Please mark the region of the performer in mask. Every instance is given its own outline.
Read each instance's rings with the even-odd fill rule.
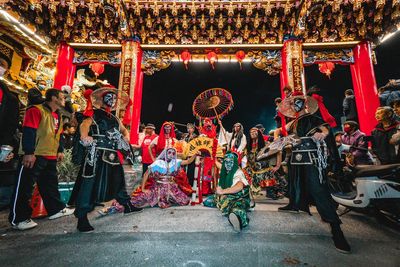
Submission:
[[[150,206],[153,207],[157,205],[161,208],[167,208],[174,204],[183,206],[189,204],[190,199],[179,187],[175,181],[175,177],[179,175],[181,166],[187,165],[194,161],[197,154],[194,154],[189,160],[183,160],[177,159],[177,152],[175,148],[171,147],[165,149],[149,167],[142,180],[142,192],[133,196],[130,202],[136,207],[141,208]],[[150,176],[155,182],[151,184],[149,189],[146,188],[146,184]]]
[[[299,140],[299,144],[294,144],[289,165],[289,196],[290,200],[289,205],[278,209],[281,211],[295,211],[302,210],[309,213],[310,199],[314,200],[317,210],[323,221],[331,225],[332,238],[337,249],[342,252],[346,253],[350,253],[350,247],[346,240],[340,227],[341,222],[336,212],[336,207],[328,189],[326,173],[327,164],[326,145],[332,142],[325,142],[329,134],[329,125],[320,118],[313,115],[316,111],[318,106],[314,98],[305,96],[300,92],[293,92],[293,94],[282,102],[279,107],[280,112],[288,117],[294,118],[289,126],[289,134],[295,134]]]
[[[173,123],[169,122],[164,122],[162,126],[161,125],[160,133],[158,136],[153,139],[148,149],[153,161],[155,161],[155,159],[152,153],[153,148],[156,148],[156,154],[158,155],[166,148],[174,147],[174,146],[177,141],[175,134],[174,125]]]
[[[78,219],[78,230],[82,232],[89,232],[95,230],[90,224],[87,217],[87,213],[93,210],[96,203],[108,201],[115,198],[124,208],[124,214],[142,211],[134,206],[129,202],[130,198],[126,192],[124,174],[122,166],[125,157],[130,156],[129,137],[129,133],[116,116],[112,113],[116,108],[118,100],[121,106],[127,105],[128,100],[128,96],[121,94],[121,99],[117,97],[117,90],[113,88],[101,88],[96,90],[92,93],[90,98],[92,102],[87,104],[88,108],[84,113],[86,117],[81,124],[80,128],[81,142],[87,148],[85,159],[80,172],[82,177],[78,195],[76,201],[76,206],[75,215]],[[94,110],[90,108],[93,105]]]
[[[243,172],[240,167],[239,160],[239,154],[233,152],[229,152],[225,155],[223,163],[216,163],[221,172],[220,173],[219,185],[216,190],[216,194],[208,197],[203,203],[208,207],[217,207],[224,215],[228,216],[228,221],[236,232],[240,232],[243,228],[247,227],[249,223],[249,219],[247,215],[247,212],[251,207],[250,193],[249,184]]]
[[[244,133],[244,129],[242,124],[240,123],[235,123],[234,125],[231,133],[226,131],[222,125],[222,122],[219,120],[218,122],[220,126],[220,131],[218,139],[219,144],[222,145],[226,144],[227,146],[227,151],[236,151],[240,153],[244,153],[243,152],[246,147],[247,142],[246,137]]]

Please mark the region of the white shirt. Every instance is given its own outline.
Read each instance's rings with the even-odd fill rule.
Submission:
[[[233,179],[232,186],[234,186],[239,182],[241,182],[245,185],[243,186],[248,186],[249,184],[242,170],[239,168],[235,173]]]
[[[227,131],[221,126],[221,127],[218,138],[218,142],[221,146],[227,144],[229,145],[229,141],[232,139],[233,133],[231,133]],[[247,143],[246,137],[243,133],[239,147],[238,146],[237,150],[239,153],[243,153]],[[236,140],[236,136],[232,141],[230,145],[234,146]],[[233,148],[231,147],[227,149],[230,150]]]

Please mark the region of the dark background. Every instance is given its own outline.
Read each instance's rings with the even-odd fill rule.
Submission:
[[[154,123],[158,131],[161,124],[166,120],[182,123],[195,122],[195,118],[192,114],[192,103],[196,96],[206,89],[217,87],[227,89],[233,96],[235,104],[234,108],[223,120],[224,127],[229,130],[235,122],[241,122],[246,130],[258,123],[262,123],[268,131],[276,126],[273,118],[275,114],[275,108],[274,99],[280,95],[280,85],[279,76],[270,76],[265,72],[257,69],[250,63],[244,63],[242,71],[237,63],[217,63],[214,71],[208,63],[189,63],[189,69],[185,69],[182,63],[176,62],[166,69],[149,76],[145,75],[143,87],[143,97],[141,118],[143,123]],[[317,64],[305,68],[306,82],[307,87],[317,85],[321,90],[321,94],[324,98],[326,106],[339,123],[342,112],[342,102],[345,89],[352,88],[351,74],[349,66],[343,66],[337,65],[330,79],[319,72]],[[400,35],[398,34],[375,49],[378,63],[375,67],[375,73],[378,87],[382,86],[387,83],[388,79],[400,79]],[[108,66],[99,79],[107,79],[111,84],[118,86],[119,69]],[[173,105],[171,113],[167,110],[169,103]]]

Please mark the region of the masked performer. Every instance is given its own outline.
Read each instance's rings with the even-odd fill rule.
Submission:
[[[225,156],[223,163],[217,163],[217,165],[221,170],[220,174],[219,185],[216,190],[216,194],[209,197],[204,201],[204,205],[210,207],[216,207],[221,210],[223,214],[228,216],[228,220],[236,232],[240,232],[245,227],[249,225],[249,219],[246,212],[250,209],[251,205],[249,184],[244,174],[239,165],[238,154],[230,152],[228,152]]]
[[[250,138],[247,144],[247,164],[245,170],[252,178],[253,189],[257,190],[259,188],[265,188],[267,197],[273,199],[277,199],[283,196],[286,183],[283,173],[279,171],[281,166],[282,158],[282,152],[277,150],[269,150],[266,146],[262,133],[258,128],[254,127],[250,129]],[[259,160],[260,156],[263,156],[261,160]]]
[[[117,90],[113,88],[102,88],[94,91],[90,97],[94,110],[88,110],[84,113],[89,116],[83,120],[80,127],[81,141],[86,148],[86,156],[80,173],[83,178],[76,201],[76,206],[75,215],[78,219],[78,230],[82,232],[89,232],[95,230],[90,224],[87,217],[87,213],[93,210],[96,203],[107,201],[115,198],[124,208],[124,214],[141,211],[129,202],[130,198],[126,191],[123,169],[121,164],[125,155],[129,155],[130,149],[128,140],[129,134],[118,118],[111,113],[116,109],[118,100],[123,107],[128,101],[128,97],[123,94],[119,100],[117,94]]]
[[[157,205],[161,208],[167,208],[174,204],[183,206],[188,204],[190,200],[188,196],[183,192],[179,188],[175,181],[175,177],[179,174],[181,166],[189,164],[196,158],[196,154],[187,160],[183,160],[177,159],[177,152],[175,148],[166,148],[149,167],[143,178],[142,185],[142,192],[132,197],[131,202],[135,207],[140,207],[140,208],[149,206],[153,207]],[[146,183],[149,177],[153,178],[154,182],[149,189],[146,189]]]
[[[228,132],[224,129],[220,120],[219,119],[219,124],[221,128],[218,140],[219,144],[222,145],[226,144],[227,146],[227,151],[236,151],[239,153],[243,153],[243,152],[246,147],[247,141],[246,142],[246,137],[244,134],[244,129],[241,123],[235,123],[232,130],[232,133]]]
[[[211,186],[211,184],[214,179],[213,166],[214,166],[217,149],[218,145],[217,132],[216,127],[213,123],[208,117],[203,120],[202,126],[197,128],[201,136],[205,136],[212,139],[212,154],[204,157],[202,161],[203,166],[202,181],[202,194],[207,195],[213,193]]]
[[[166,148],[174,147],[174,146],[177,141],[175,134],[174,127],[173,123],[169,122],[164,122],[160,130],[160,135],[155,138],[152,141],[149,147],[148,146],[149,153],[152,157],[152,161],[155,161],[155,159],[151,152],[154,147],[156,148],[156,154],[158,155]]]
[[[310,200],[313,199],[318,212],[324,221],[330,224],[332,232],[334,244],[339,251],[346,253],[350,253],[350,247],[346,240],[340,227],[341,222],[336,212],[335,204],[329,192],[327,183],[326,170],[327,165],[326,144],[330,145],[330,142],[325,142],[329,134],[329,126],[320,118],[312,115],[317,109],[317,102],[311,97],[306,97],[300,92],[294,92],[291,97],[285,99],[280,105],[280,111],[286,116],[295,118],[289,126],[289,133],[293,133],[299,139],[299,143],[294,145],[293,148],[289,166],[289,189],[290,201],[288,206],[278,209],[281,211],[295,211],[302,210],[309,213]]]

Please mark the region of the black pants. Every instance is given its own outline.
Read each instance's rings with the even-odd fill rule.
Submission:
[[[103,174],[99,173],[96,177],[90,178],[82,178],[80,185],[79,192],[76,199],[76,208],[74,213],[77,218],[81,218],[86,216],[90,212],[94,210],[95,204],[99,201],[97,196],[98,194],[97,190],[99,186],[103,181],[105,177],[102,177]],[[109,169],[107,173],[108,177],[112,184],[107,187],[114,187],[105,190],[111,192],[116,192],[111,194],[113,196],[107,197],[106,201],[115,198],[119,204],[124,205],[130,200],[130,198],[126,191],[124,175],[122,166],[119,165],[115,166],[108,166]]]
[[[34,166],[30,169],[23,167],[21,163],[18,169],[16,185],[14,191],[11,203],[11,207],[9,216],[9,220],[13,225],[31,218],[32,213],[32,209],[30,205],[34,183],[36,182],[46,210],[49,216],[53,215],[65,208],[65,204],[61,201],[58,189],[58,181],[56,165],[58,161],[45,159],[45,157],[37,156]]]
[[[326,177],[324,177],[323,183],[320,182],[318,169],[312,165],[305,165],[301,166],[291,166],[290,175],[290,202],[294,208],[309,212],[309,203],[314,202],[318,212],[320,215],[323,221],[335,224],[340,224],[341,222],[336,212],[336,208],[335,203],[330,194],[328,186],[326,181]]]
[[[186,169],[187,177],[188,175],[188,180],[189,184],[193,187],[195,171],[195,164],[193,161],[191,164],[187,165]]]

